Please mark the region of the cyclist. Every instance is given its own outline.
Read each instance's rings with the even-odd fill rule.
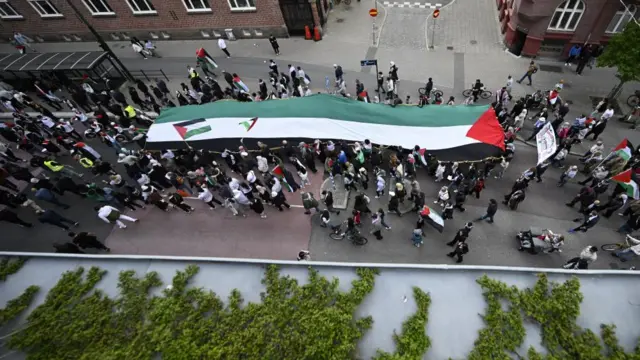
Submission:
[[[356,227],[356,223],[353,218],[354,217],[349,217],[347,220],[347,228],[345,231],[344,235],[350,239],[354,239],[355,238],[360,234],[357,228]]]
[[[472,85],[472,94],[474,102],[477,102],[479,96],[484,89],[484,85],[481,81],[480,79],[477,79],[475,83],[475,84]]]

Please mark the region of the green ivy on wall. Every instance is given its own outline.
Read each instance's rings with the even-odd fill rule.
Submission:
[[[23,312],[31,304],[40,287],[32,285],[25,290],[21,295],[16,298],[9,301],[4,308],[0,308],[0,326],[4,325],[15,318]],[[6,281],[7,277],[16,273],[23,267],[27,259],[25,258],[9,258],[7,257],[0,260],[0,282]]]
[[[8,347],[25,353],[29,359],[40,360],[74,359],[89,360],[150,359],[159,354],[165,359],[334,359],[339,360],[360,359],[357,348],[360,340],[373,323],[372,316],[359,318],[354,314],[366,296],[372,292],[378,270],[365,268],[356,269],[357,277],[348,292],[340,291],[338,278],[327,279],[310,267],[308,271],[308,283],[300,285],[296,279],[280,274],[277,265],[266,266],[263,282],[265,289],[257,303],[245,303],[239,291],[233,290],[225,302],[210,290],[188,286],[200,269],[191,265],[175,274],[171,283],[157,295],[151,295],[152,290],[163,285],[156,271],[138,278],[133,270],[120,272],[118,281],[119,297],[111,298],[95,287],[107,273],[95,266],[86,271],[82,268],[65,273],[47,295],[45,301],[28,316],[26,325],[8,339]],[[576,325],[582,298],[578,278],[573,278],[563,283],[550,283],[545,275],[541,275],[533,288],[519,289],[485,276],[477,280],[488,305],[482,318],[485,324],[467,358],[471,360],[640,360],[640,348],[628,354],[619,345],[614,326],[603,325],[599,336]],[[373,360],[424,360],[432,342],[426,333],[431,297],[419,288],[413,288],[413,294],[417,307],[416,312],[403,322],[401,331],[392,335],[397,348],[393,354],[379,350]],[[544,355],[531,348],[520,354],[525,337],[524,321],[539,325],[541,332]],[[20,307],[9,304],[7,316],[12,317],[26,308],[37,288],[30,288],[15,301]]]

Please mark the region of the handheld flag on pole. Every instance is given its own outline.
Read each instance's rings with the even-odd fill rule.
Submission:
[[[625,191],[628,196],[634,199],[640,199],[640,194],[638,184],[633,178],[632,168],[622,172],[612,177],[611,179],[620,185]]]
[[[281,165],[277,165],[272,171],[272,172],[280,181],[284,188],[285,186],[289,192],[293,192],[293,188],[290,186],[286,180],[283,169]]]
[[[250,91],[248,87],[243,82],[238,75],[233,78],[233,83],[235,87],[239,90],[243,91],[247,93]]]
[[[200,61],[206,61],[207,63],[215,68],[218,68],[218,64],[215,61],[212,56],[210,56],[204,48],[198,48],[196,52],[197,60]]]

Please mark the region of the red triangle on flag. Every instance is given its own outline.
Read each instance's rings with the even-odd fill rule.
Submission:
[[[632,169],[629,169],[616,175],[611,178],[611,180],[618,182],[624,183],[628,183],[631,182]]]
[[[184,139],[187,132],[188,131],[186,127],[178,126],[174,125],[174,127],[181,137]]]
[[[628,141],[625,137],[625,139],[623,139],[619,145],[613,150],[614,152],[618,150],[627,148],[628,146]]]
[[[491,107],[484,112],[472,126],[467,133],[466,136],[487,144],[493,145],[505,151],[504,138],[504,132],[502,127],[499,122],[494,109]]]

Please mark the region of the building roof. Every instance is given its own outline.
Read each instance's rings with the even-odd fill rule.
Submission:
[[[486,273],[491,278],[522,288],[531,287],[536,281],[541,269],[432,265],[374,264],[356,264],[361,267],[377,267],[381,273],[376,277],[373,292],[367,296],[357,311],[357,316],[373,316],[373,326],[359,342],[359,356],[364,359],[370,359],[378,349],[394,352],[393,332],[401,330],[402,323],[416,311],[416,305],[412,296],[412,287],[416,286],[432,295],[427,332],[432,344],[425,359],[464,358],[472,348],[478,332],[484,325],[479,315],[485,312],[486,303],[476,279]],[[327,278],[339,278],[341,290],[348,290],[356,276],[354,265],[338,263],[271,261],[236,259],[212,259],[196,258],[172,259],[167,257],[152,259],[134,256],[95,256],[91,257],[77,256],[49,257],[45,255],[30,259],[21,270],[0,284],[0,308],[31,285],[39,285],[41,289],[33,303],[41,303],[63,273],[81,266],[86,268],[96,266],[109,271],[98,287],[112,297],[117,295],[118,272],[125,270],[135,270],[139,276],[152,271],[158,272],[163,282],[168,284],[177,270],[182,270],[191,263],[201,267],[191,286],[211,289],[225,300],[232,289],[238,289],[246,302],[259,302],[264,286],[261,282],[266,264],[276,263],[281,265],[281,275],[289,275],[303,284],[307,282],[307,266],[311,265]],[[600,324],[615,324],[621,345],[628,351],[633,349],[640,334],[635,319],[640,318],[638,272],[624,271],[589,271],[575,272],[559,269],[548,269],[549,281],[564,282],[572,276],[579,276],[584,297],[581,310],[582,314],[578,321],[579,325],[599,333]],[[539,329],[525,325],[527,332],[523,353],[530,345],[541,351]],[[0,336],[10,333],[12,329],[2,329]],[[7,350],[0,349],[1,357]],[[20,321],[24,321],[24,313]]]
[[[107,52],[99,51],[86,51],[84,52],[67,52],[45,53],[36,53],[32,52],[23,54],[0,54],[0,70],[16,72],[25,71],[41,71],[64,70],[89,70],[97,65],[107,56]]]

